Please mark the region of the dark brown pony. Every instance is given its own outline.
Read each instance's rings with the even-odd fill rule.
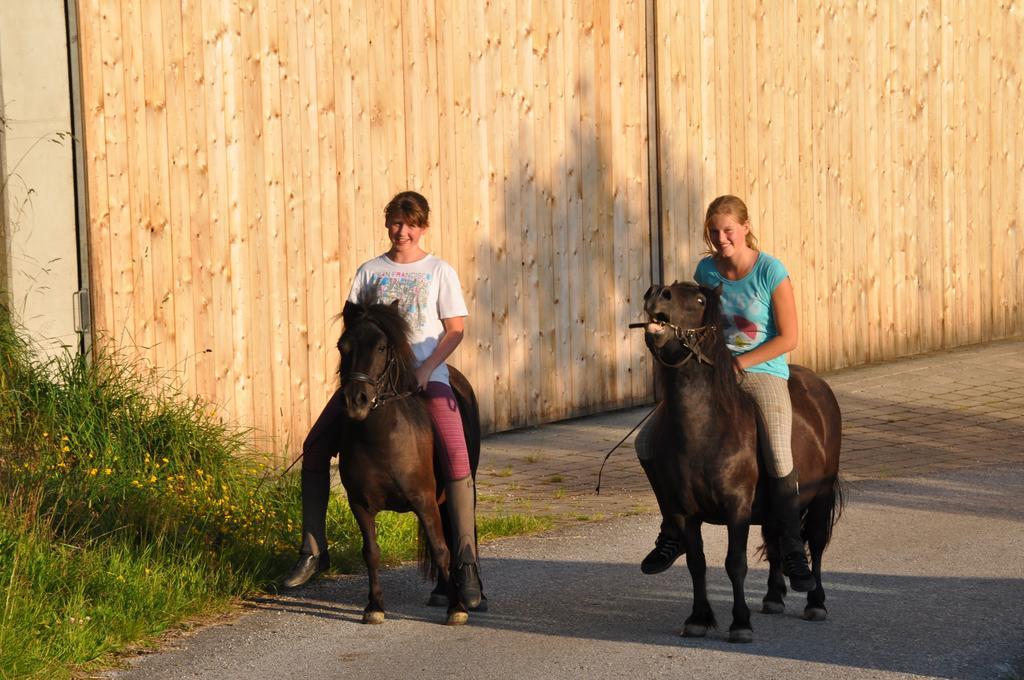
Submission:
[[[744,583],[747,571],[746,549],[750,524],[761,524],[769,564],[768,591],[763,601],[765,613],[782,613],[785,591],[778,534],[768,517],[766,475],[758,450],[758,415],[755,403],[738,387],[734,361],[721,332],[720,290],[679,282],[666,286],[652,286],[645,295],[646,342],[655,359],[663,397],[654,414],[649,441],[658,475],[664,515],[685,533],[687,561],[694,588],[693,610],[684,625],[683,635],[700,637],[717,624],[706,593],[706,568],[701,531],[702,522],[727,525],[728,549],[725,566],[733,587],[733,617],[729,641],[751,642],[750,611],[745,602]],[[788,384],[793,406],[793,459],[799,476],[802,511],[802,537],[810,549],[815,587],[808,595],[803,618],[822,621],[826,615],[821,576],[822,557],[843,504],[838,473],[841,437],[841,413],[830,387],[810,370],[793,364]]]
[[[348,303],[343,310],[344,330],[338,344],[342,359],[340,370],[345,411],[342,437],[344,453],[339,462],[341,479],[363,540],[363,555],[369,578],[369,601],[362,620],[367,623],[382,623],[385,616],[379,573],[380,551],[377,541],[375,518],[379,511],[414,512],[420,523],[420,535],[427,548],[421,551],[421,565],[426,573],[435,569],[448,598],[447,624],[465,624],[469,616],[449,577],[451,546],[445,538],[443,483],[435,458],[435,441],[432,424],[425,405],[418,396],[408,324],[396,305]],[[471,386],[462,374],[449,366],[451,386],[456,395],[464,425],[472,473],[475,479],[480,450],[480,432],[477,402]]]

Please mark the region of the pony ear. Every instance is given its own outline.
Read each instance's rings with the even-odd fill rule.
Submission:
[[[397,310],[399,306],[400,302],[400,300],[396,298],[389,305]]]
[[[720,282],[713,290],[716,296],[720,298],[723,290],[724,284]]]
[[[362,306],[347,300],[342,312],[343,323],[347,326],[349,325],[355,315],[362,311]]]

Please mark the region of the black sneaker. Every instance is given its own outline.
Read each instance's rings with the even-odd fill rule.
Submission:
[[[659,533],[655,547],[641,562],[641,571],[645,574],[652,575],[665,571],[674,563],[676,559],[685,554],[685,547],[682,540],[672,538],[663,533]]]

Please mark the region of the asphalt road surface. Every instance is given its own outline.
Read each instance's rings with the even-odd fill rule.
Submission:
[[[724,571],[725,529],[705,527],[710,596],[721,627],[701,640],[678,636],[692,601],[689,575],[682,560],[664,574],[644,577],[637,566],[657,535],[657,517],[646,515],[575,526],[540,536],[506,540],[485,546],[483,568],[490,613],[472,614],[467,627],[443,627],[444,610],[424,607],[429,588],[410,567],[384,573],[383,583],[389,620],[377,627],[360,624],[367,586],[363,576],[319,581],[289,597],[263,597],[247,603],[248,612],[228,624],[210,627],[171,643],[172,649],[131,659],[129,668],[108,673],[115,678],[250,680],[266,678],[681,678],[1024,678],[1024,468],[1007,465],[900,479],[860,481],[847,486],[848,505],[824,560],[829,620],[816,624],[800,620],[804,596],[790,593],[784,616],[753,615],[754,643],[741,645],[726,642],[732,594]],[[758,613],[767,575],[766,565],[752,556],[746,589],[748,604]]]

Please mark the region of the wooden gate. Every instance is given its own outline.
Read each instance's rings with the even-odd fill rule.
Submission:
[[[486,429],[499,430],[649,401],[650,365],[640,337],[625,328],[640,315],[641,295],[653,279],[689,278],[699,254],[703,208],[716,194],[737,193],[748,200],[762,245],[789,265],[798,297],[803,342],[792,358],[821,370],[1022,333],[1024,148],[1021,78],[1021,2],[762,2],[385,0],[79,0],[95,327],[120,344],[131,343],[156,366],[179,370],[189,389],[212,400],[227,416],[271,438],[263,445],[293,452],[335,383],[337,315],[357,264],[386,248],[381,209],[394,192],[411,187],[429,196],[434,210],[426,246],[457,266],[470,307],[467,339],[454,358],[480,392]]]

